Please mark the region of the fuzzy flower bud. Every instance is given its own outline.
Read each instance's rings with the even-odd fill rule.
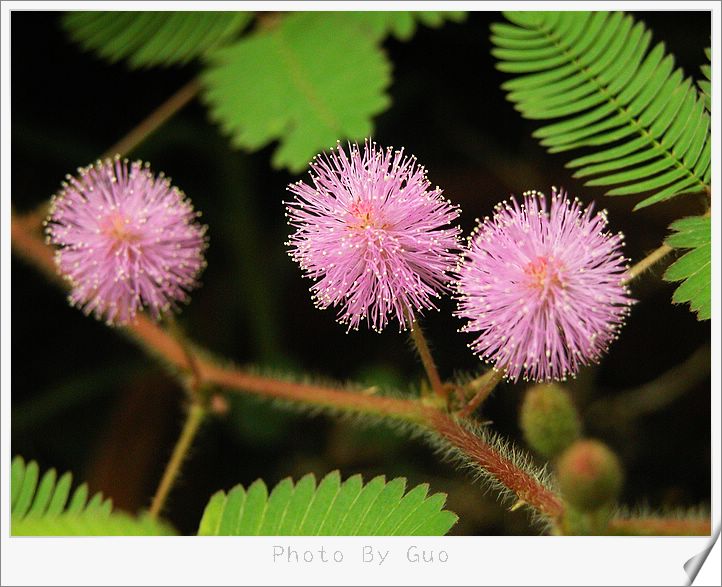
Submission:
[[[553,458],[557,456],[574,442],[580,436],[581,426],[577,412],[567,391],[556,384],[541,384],[529,388],[526,393],[521,407],[520,422],[527,443],[537,452],[547,458]]]
[[[623,481],[623,473],[621,465],[616,455],[604,444],[595,440],[583,440],[575,443],[564,452],[557,463],[557,473],[562,494],[571,505],[581,511],[593,511],[614,501],[617,497],[621,489]]]

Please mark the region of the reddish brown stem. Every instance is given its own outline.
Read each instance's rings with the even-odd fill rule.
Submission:
[[[24,218],[18,218],[13,212],[11,223],[11,238],[13,251],[33,265],[48,277],[60,285],[65,285],[61,277],[57,272],[51,249],[43,242],[43,240],[34,234],[32,228],[26,223]]]
[[[711,532],[711,524],[709,519],[693,518],[688,519],[651,517],[643,518],[617,519],[611,520],[607,526],[608,534],[613,535],[644,536],[709,536]]]
[[[203,379],[197,359],[185,334],[175,319],[172,314],[168,314],[168,320],[169,328],[174,338],[178,343],[185,357],[185,361],[189,367],[188,371],[190,375],[189,389],[192,395],[197,399],[203,384]]]
[[[441,412],[434,411],[428,414],[429,423],[433,429],[451,444],[455,446],[506,487],[511,489],[519,498],[544,515],[554,520],[558,520],[562,516],[564,509],[562,502],[554,493],[544,486],[534,477],[518,467],[511,461],[498,453],[494,448],[474,434],[457,421]]]
[[[484,402],[494,389],[499,382],[503,379],[505,371],[493,369],[478,379],[478,388],[475,394],[459,412],[458,416],[466,418],[471,416],[480,404]]]
[[[401,418],[410,421],[419,423],[423,421],[422,412],[425,408],[416,401],[353,393],[333,388],[270,378],[245,372],[232,366],[222,366],[201,356],[196,355],[197,368],[204,383],[212,384],[234,390],[240,390],[267,398],[292,401],[322,407],[335,408]],[[134,323],[125,328],[132,336],[151,351],[175,367],[185,370],[189,369],[187,356],[180,344],[157,324],[145,315],[139,315]]]
[[[193,355],[195,366],[190,363],[189,355],[180,342],[145,315],[140,314],[134,322],[123,329],[142,345],[175,368],[187,371],[194,369],[199,379],[204,383],[253,394],[264,398],[284,400],[307,405],[342,411],[362,413],[394,418],[430,429],[485,470],[498,481],[539,512],[555,520],[561,517],[563,506],[558,497],[531,475],[497,452],[494,448],[462,426],[457,420],[443,411],[414,399],[404,399],[355,393],[330,387],[281,380],[248,373],[232,366],[223,365],[207,358],[207,353],[199,352]],[[12,217],[12,242],[15,251],[47,275],[57,280],[51,249],[21,221]]]

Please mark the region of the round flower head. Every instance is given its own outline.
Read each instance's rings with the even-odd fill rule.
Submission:
[[[187,292],[197,285],[196,277],[205,265],[203,253],[207,245],[206,228],[196,222],[197,215],[183,193],[170,185],[170,181],[161,174],[156,179],[147,166],[139,162],[130,163],[115,157],[78,170],[78,177],[68,176],[62,190],[52,198],[50,214],[45,224],[48,242],[58,246],[55,259],[59,271],[71,284],[70,303],[114,326],[131,322],[139,311],[146,305],[154,317],[176,306],[176,302],[188,300]]]
[[[405,156],[403,150],[384,149],[366,141],[362,153],[357,145],[349,145],[348,155],[341,146],[329,154],[314,158],[310,173],[313,186],[300,181],[287,187],[296,196],[292,202],[286,202],[289,223],[295,230],[287,244],[291,247],[289,254],[316,283],[310,288],[317,308],[339,307],[339,321],[357,330],[362,320],[375,330],[380,331],[395,317],[401,330],[410,327],[416,312],[435,307],[433,299],[446,289],[456,262],[460,228],[446,226],[459,216],[459,209],[443,198],[440,188],[431,189],[424,169],[413,156]]]
[[[533,191],[524,194],[524,202],[520,205],[514,198],[497,205],[493,219],[486,218],[476,229],[460,264],[458,288],[459,306],[457,315],[468,320],[462,330],[477,335],[470,348],[497,369],[504,370],[510,380],[548,381],[574,375],[582,365],[597,361],[617,334],[632,302],[623,281],[628,261],[622,254],[623,235],[606,232],[607,219],[604,212],[594,214],[592,204],[584,210],[578,198],[571,202],[554,188],[550,207],[544,195]]]

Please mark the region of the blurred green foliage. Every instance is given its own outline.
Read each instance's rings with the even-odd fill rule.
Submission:
[[[182,65],[197,57],[202,56],[215,47],[229,41],[250,22],[254,14],[247,12],[176,12],[168,11],[120,12],[75,11],[64,14],[63,25],[72,40],[110,62],[125,60],[131,68],[143,68],[157,66]]]
[[[78,12],[67,13],[62,23],[73,40],[111,63],[125,59],[131,68],[184,64],[195,57],[208,56],[210,66],[201,74],[210,115],[230,137],[232,145],[253,151],[277,140],[280,145],[271,163],[298,173],[317,152],[335,145],[338,139],[360,140],[373,134],[372,117],[387,109],[390,103],[386,90],[391,81],[391,65],[379,45],[388,34],[405,41],[413,37],[418,22],[436,28],[447,20],[461,22],[466,13],[423,11],[258,13],[256,27],[252,33],[233,43],[234,38],[253,17],[253,12]]]

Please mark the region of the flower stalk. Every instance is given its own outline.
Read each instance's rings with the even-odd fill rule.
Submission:
[[[663,244],[630,268],[626,274],[623,283],[628,283],[651,268],[667,256],[673,249],[668,246]]]
[[[485,374],[468,384],[468,388],[477,389],[475,393],[458,412],[458,415],[463,418],[470,417],[475,411],[489,396],[494,389],[503,379],[505,371],[492,368]]]
[[[186,459],[207,412],[205,408],[197,398],[190,406],[179,438],[174,448],[152,501],[149,512],[151,517],[158,518],[180,472],[183,463]]]
[[[411,326],[410,335],[413,342],[424,367],[432,389],[439,398],[446,399],[447,393],[442,382],[425,336],[421,327],[416,319],[414,319]]]

